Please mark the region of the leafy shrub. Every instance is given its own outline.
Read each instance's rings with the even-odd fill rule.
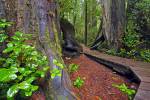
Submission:
[[[139,35],[135,30],[136,29],[135,24],[132,20],[130,21],[128,21],[127,30],[127,31],[124,37],[123,36],[123,41],[124,45],[130,48],[135,48],[140,44],[140,40]]]
[[[111,50],[107,50],[106,53],[110,55],[117,55],[116,50],[114,49],[109,49]]]
[[[149,54],[150,50],[143,50],[137,47],[143,42],[140,42],[139,34],[134,30],[136,29],[133,21],[131,20],[130,19],[128,23],[127,30],[128,30],[122,40],[124,45],[125,45],[126,48],[121,48],[119,52],[116,52],[115,49],[111,49],[105,52],[108,54],[115,55],[123,57],[138,59],[148,62],[150,62],[150,55],[149,57],[150,53]]]
[[[139,0],[135,5],[135,6],[137,9],[139,11],[144,13],[144,16],[146,20],[148,23],[149,25],[150,23],[150,16],[149,18],[150,14],[150,1],[148,0]]]
[[[11,22],[6,21],[6,19],[0,19],[0,28],[3,28],[11,26],[13,23]],[[5,30],[0,30],[3,31]]]
[[[135,47],[140,44],[139,40],[139,36],[136,34],[131,33],[127,33],[123,39],[124,40],[124,44],[128,47],[134,48]]]
[[[64,65],[55,59],[53,60],[53,64],[54,64],[59,67],[61,68],[59,69],[55,68],[52,70],[51,71],[51,77],[53,80],[56,76],[60,76],[61,78],[61,70],[59,70],[64,68]]]
[[[24,41],[27,39],[25,35],[20,32],[16,32],[14,36],[12,36],[10,41],[7,43],[7,47],[4,49],[3,53],[8,55],[6,56],[8,57],[0,58],[0,67],[1,65],[0,72],[0,77],[2,77],[0,80],[1,83],[0,84],[6,84],[9,86],[5,87],[0,87],[0,88],[4,88],[7,92],[7,98],[12,98],[19,92],[26,96],[30,96],[33,94],[31,93],[35,91],[39,88],[38,87],[34,82],[37,78],[44,77],[45,75],[45,74],[49,68],[46,56],[41,55],[41,54],[36,51],[35,47],[29,46],[31,45],[26,45]]]
[[[3,43],[5,40],[7,44],[7,47],[3,50],[3,54],[7,55],[4,57],[0,57],[0,92],[2,96],[3,94],[3,98],[7,97],[9,99],[14,99],[15,95],[18,94],[23,97],[26,96],[31,96],[34,91],[38,90],[39,87],[38,86],[36,80],[39,78],[44,78],[50,67],[48,63],[47,57],[38,52],[35,47],[28,45],[24,42],[28,39],[28,36],[27,35],[20,32],[15,32],[14,36],[13,36],[8,39],[8,37],[3,28],[11,25],[5,21],[1,21],[0,24],[1,33],[0,34],[0,43]],[[52,79],[57,76],[61,76],[61,72],[60,69],[54,69],[50,71]],[[57,66],[59,66],[62,70],[63,66],[61,63],[60,63],[55,59],[54,59],[53,63]]]
[[[126,50],[121,48],[119,53],[117,54],[122,57],[126,57],[127,55],[127,54]]]
[[[10,22],[8,22],[4,19],[0,19],[0,43],[4,42],[8,37],[7,34],[3,34],[5,33],[5,30],[4,29],[9,26],[11,26],[12,23]]]
[[[150,62],[150,50],[142,50],[140,53],[141,58],[148,62]]]
[[[76,80],[75,80],[73,85],[78,88],[81,88],[79,87],[83,86],[84,82],[84,80],[79,77],[78,76]]]
[[[69,72],[72,73],[77,71],[79,67],[79,65],[75,64],[70,64],[69,67]]]
[[[129,99],[132,100],[133,96],[136,92],[135,90],[131,89],[129,89],[124,83],[120,85],[113,84],[111,85],[117,88],[124,93],[128,95]]]
[[[148,59],[150,59],[149,56],[148,50],[143,50],[138,47],[141,45],[142,42],[148,43],[144,40],[144,41],[141,39],[140,41],[140,35],[142,35],[144,30],[143,27],[147,27],[144,25],[148,25],[147,28],[149,25],[150,20],[149,22],[150,17],[149,19],[150,14],[149,11],[150,13],[149,7],[150,9],[149,2],[150,4],[149,0],[140,0],[136,2],[135,0],[131,1],[129,3],[130,10],[128,10],[127,15],[128,20],[127,27],[125,35],[122,40],[123,40],[123,44],[124,44],[126,48],[122,51],[121,49],[119,55],[120,56],[132,58],[134,58],[142,60],[149,62],[150,62]]]

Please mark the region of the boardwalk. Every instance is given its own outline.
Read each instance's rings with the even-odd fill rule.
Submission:
[[[105,62],[107,62],[107,64],[116,64],[121,66],[118,67],[125,67],[131,69],[135,75],[139,78],[140,82],[140,85],[138,90],[135,96],[134,100],[150,100],[150,63],[140,62],[141,61],[136,61],[129,59],[113,56],[105,54],[99,52],[94,50],[90,50],[90,49],[84,46],[83,47],[83,53],[87,55],[89,55],[96,58],[100,59],[102,62],[100,63],[106,64]]]

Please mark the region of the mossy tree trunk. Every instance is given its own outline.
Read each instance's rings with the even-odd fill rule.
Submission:
[[[116,50],[116,51],[120,49],[122,46],[122,38],[125,32],[124,33],[125,29],[125,22],[126,18],[125,13],[125,0],[103,0],[101,1],[102,5],[102,26],[100,26],[100,30],[97,36],[98,36],[92,46],[92,49],[98,48],[97,47],[99,43],[99,42],[103,42],[105,40],[109,48],[112,49],[112,48]]]
[[[111,48],[115,48],[117,50],[122,47],[122,43],[121,40],[124,33],[125,21],[125,0],[102,0],[103,16],[103,29],[102,29],[104,32],[105,37],[107,41],[109,47]]]
[[[34,39],[38,50],[39,50],[45,54],[48,58],[51,69],[55,68],[59,68],[53,64],[53,59],[56,59],[63,63],[63,61],[61,57],[62,56],[61,52],[60,38],[59,40],[60,35],[59,18],[57,10],[58,6],[56,1],[54,0],[5,0],[5,1],[4,5],[7,7],[2,11],[5,11],[7,16],[6,18],[10,21],[12,21],[16,23],[17,24],[14,24],[11,30],[11,32],[17,31],[22,31],[26,33],[30,33],[33,34],[35,38]],[[70,91],[71,83],[66,70],[65,68],[63,71],[62,69],[62,75],[63,76],[54,78],[53,80],[47,79],[47,83],[44,90],[46,97],[47,100],[51,100],[49,99],[51,98],[55,100],[60,100],[63,98],[67,98],[70,100],[74,100],[75,98],[74,94]]]

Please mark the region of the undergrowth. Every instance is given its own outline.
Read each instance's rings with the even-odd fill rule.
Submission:
[[[12,23],[8,22],[5,20],[0,20],[0,44],[6,43],[6,47],[5,48],[2,52],[0,59],[0,95],[1,95],[0,99],[3,99],[14,100],[16,95],[18,95],[22,97],[31,96],[33,92],[38,90],[39,86],[38,87],[37,80],[40,78],[45,78],[46,73],[50,70],[50,68],[47,57],[38,52],[35,47],[27,44],[26,43],[25,41],[29,39],[28,38],[29,36],[20,32],[15,32],[13,36],[9,37],[9,36],[5,30],[9,25],[10,27]],[[60,69],[63,69],[63,64],[62,64],[55,59],[54,58],[53,63],[57,66],[61,68],[59,69],[54,69],[50,71],[51,75],[51,79],[53,79],[57,76],[61,76],[61,72]]]
[[[142,45],[143,42],[140,41],[139,34],[135,31],[135,27],[133,21],[129,21],[128,24],[127,30],[128,30],[122,40],[122,42],[125,47],[126,48],[121,48],[117,53],[115,49],[111,49],[105,52],[107,53],[107,54],[119,56],[123,57],[130,58],[138,60],[141,60],[146,62],[150,62],[150,51],[149,49],[145,49],[138,47],[141,45]]]
[[[135,90],[131,89],[128,88],[128,85],[127,87],[124,83],[120,85],[114,84],[112,84],[112,86],[117,88],[124,93],[128,95],[129,100],[132,100],[133,97],[136,92]]]

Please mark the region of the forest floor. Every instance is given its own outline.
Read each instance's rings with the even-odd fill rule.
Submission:
[[[117,88],[116,88],[111,84],[116,84],[120,85],[120,84],[124,83],[128,86],[137,88],[138,86],[137,84],[133,83],[132,83],[127,79],[125,77],[121,76],[114,72],[110,69],[103,65],[98,63],[84,55],[80,55],[79,57],[68,59],[64,59],[66,64],[68,65],[72,63],[77,64],[80,66],[77,72],[70,74],[70,79],[71,77],[72,83],[79,75],[83,80],[84,78],[84,85],[80,88],[73,87],[73,92],[82,100],[128,100],[128,96],[122,92]]]

